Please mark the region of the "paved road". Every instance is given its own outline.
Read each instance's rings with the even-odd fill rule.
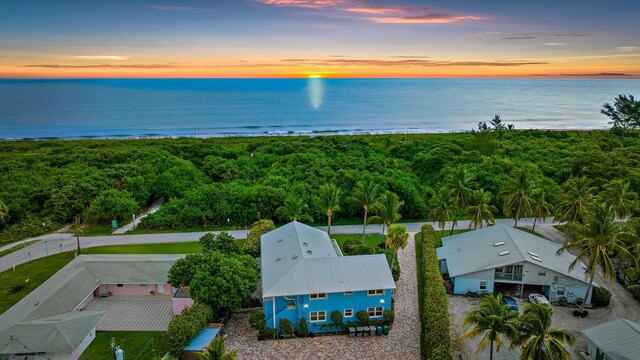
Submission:
[[[53,254],[65,252],[75,252],[77,248],[76,238],[72,234],[66,233],[53,233],[34,238],[24,240],[23,242],[37,240],[38,242],[4,256],[0,258],[0,272],[26,262]],[[175,233],[132,235],[117,235],[80,237],[81,248],[85,248],[112,245],[148,244],[159,243],[186,242],[196,241],[207,232],[191,232],[187,233]],[[331,228],[333,234],[356,234],[362,232],[362,225],[338,225]],[[421,226],[426,223],[403,223],[407,228],[408,232],[419,232]],[[228,232],[237,239],[247,238],[248,230],[233,230]],[[372,224],[367,226],[367,233],[380,233],[382,229],[382,224]],[[455,229],[466,229],[469,225],[469,220],[459,221]],[[495,223],[513,225],[513,219],[497,219]],[[534,221],[522,219],[518,225],[526,226]],[[536,226],[536,230],[545,226],[549,226],[552,219],[548,219],[546,223]],[[447,224],[446,229],[450,229],[451,224]],[[326,230],[326,226],[318,228]]]

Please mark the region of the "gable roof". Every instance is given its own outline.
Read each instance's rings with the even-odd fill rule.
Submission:
[[[582,331],[582,333],[613,360],[640,360],[640,323],[636,323],[625,319],[617,319]]]
[[[449,275],[453,277],[522,262],[527,262],[540,266],[583,282],[587,281],[583,263],[579,261],[578,265],[571,271],[567,270],[576,257],[567,252],[556,256],[556,252],[563,246],[559,244],[504,224],[496,225],[443,238],[443,246],[436,249],[437,254],[439,259],[446,259]]]
[[[72,352],[107,313],[104,312],[82,311],[73,311],[101,284],[130,283],[166,283],[168,271],[172,264],[185,255],[80,255],[69,263],[4,313],[0,315],[0,354],[35,352]],[[11,341],[11,334],[17,340]]]
[[[396,288],[385,255],[344,256],[334,248],[333,244],[327,233],[318,229],[294,221],[261,236],[262,293],[264,297],[296,295],[309,294]]]

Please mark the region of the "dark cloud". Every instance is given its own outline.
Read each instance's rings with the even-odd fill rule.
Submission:
[[[433,67],[456,66],[488,66],[511,67],[527,65],[544,65],[549,62],[526,60],[480,61],[462,61],[440,60],[416,59],[394,60],[364,59],[309,59],[296,61],[296,59],[285,59],[286,61],[302,65],[327,66],[366,66],[389,67]]]
[[[501,39],[508,40],[529,40],[536,39],[536,37],[535,36],[527,35],[525,36],[510,36],[504,37]]]
[[[168,64],[100,64],[78,65],[50,64],[38,64],[24,65],[19,67],[32,68],[38,68],[61,69],[159,69],[180,68],[185,66],[173,63]]]
[[[585,33],[553,33],[555,34],[550,34],[550,36],[557,37],[579,37],[577,38],[584,37],[588,37],[592,35],[593,34]]]
[[[633,75],[624,73],[606,72],[601,72],[599,73],[590,73],[568,74],[561,74],[562,76],[579,77],[625,77],[631,76]]]
[[[399,55],[395,56],[390,56],[391,58],[395,58],[412,59],[426,59],[430,57],[426,56],[422,56],[406,55],[405,55]]]

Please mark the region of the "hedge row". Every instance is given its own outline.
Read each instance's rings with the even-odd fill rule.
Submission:
[[[197,303],[189,307],[184,308],[180,314],[172,318],[165,334],[165,341],[167,342],[170,353],[174,356],[179,358],[183,350],[190,342],[211,320],[213,316],[212,310],[208,306]]]
[[[439,262],[435,250],[436,232],[431,224],[422,225],[421,234],[421,246],[416,247],[418,259],[418,272],[420,288],[419,292],[420,302],[419,300],[421,323],[421,347],[422,359],[437,360],[451,360],[450,345],[450,324],[448,314],[448,301],[440,273]]]

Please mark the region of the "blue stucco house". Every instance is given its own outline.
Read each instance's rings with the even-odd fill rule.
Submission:
[[[331,313],[338,310],[342,313],[345,322],[356,321],[356,313],[361,310],[367,311],[372,319],[382,319],[384,310],[391,309],[392,303],[392,294],[395,284],[385,256],[381,254],[373,255],[343,256],[338,244],[323,231],[294,221],[261,236],[262,299],[268,327],[278,329],[280,319],[285,318],[289,320],[295,325],[300,318],[306,318],[311,332],[319,333],[331,330],[319,326],[325,324],[331,324]]]

